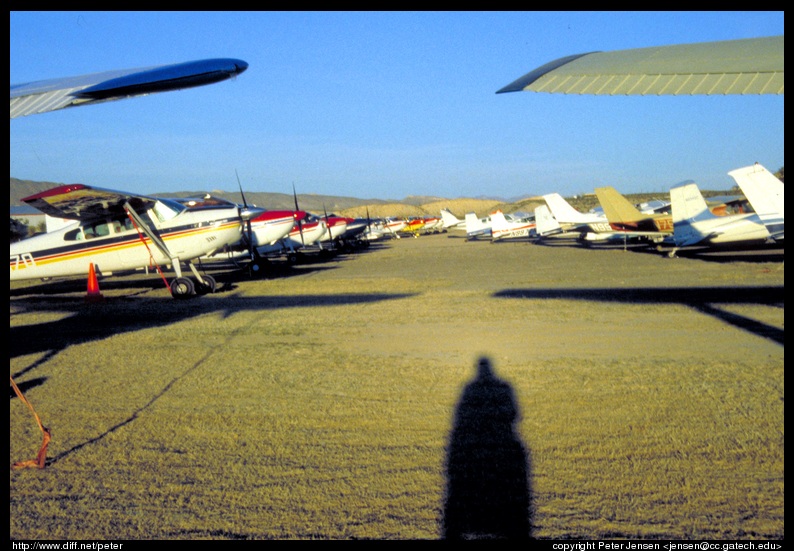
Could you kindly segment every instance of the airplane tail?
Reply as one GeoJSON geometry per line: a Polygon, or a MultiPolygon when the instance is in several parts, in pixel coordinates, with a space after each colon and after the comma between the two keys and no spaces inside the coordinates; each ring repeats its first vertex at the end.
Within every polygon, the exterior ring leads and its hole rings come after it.
{"type": "Polygon", "coordinates": [[[583,223],[587,221],[587,217],[573,207],[558,193],[542,195],[550,210],[550,214],[559,222],[568,223],[583,223]]]}
{"type": "Polygon", "coordinates": [[[627,199],[611,186],[595,188],[594,190],[608,220],[612,223],[621,223],[636,222],[646,217],[633,205],[627,199]]]}
{"type": "Polygon", "coordinates": [[[561,233],[562,229],[559,223],[552,215],[551,211],[547,205],[542,205],[535,208],[536,232],[542,237],[549,236],[561,233]]]}
{"type": "Polygon", "coordinates": [[[692,226],[693,222],[717,218],[710,210],[697,185],[693,181],[670,188],[670,192],[673,226],[673,238],[676,246],[684,246],[690,243],[700,241],[703,236],[692,226]]]}
{"type": "Polygon", "coordinates": [[[463,222],[459,219],[446,208],[441,210],[441,218],[443,222],[443,228],[448,228],[459,225],[463,222]]]}
{"type": "Polygon", "coordinates": [[[483,235],[487,235],[491,233],[491,227],[480,220],[474,212],[468,212],[465,216],[467,238],[470,239],[483,235]]]}
{"type": "Polygon", "coordinates": [[[782,224],[784,216],[784,186],[782,182],[759,163],[754,165],[733,170],[728,173],[736,182],[762,221],[768,224],[770,222],[782,224]]]}

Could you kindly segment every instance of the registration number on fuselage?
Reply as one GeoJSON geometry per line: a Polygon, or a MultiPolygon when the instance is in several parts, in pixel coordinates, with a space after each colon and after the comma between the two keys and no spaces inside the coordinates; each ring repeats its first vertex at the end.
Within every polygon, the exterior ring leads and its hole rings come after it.
{"type": "Polygon", "coordinates": [[[16,255],[10,255],[10,270],[15,271],[24,268],[31,267],[36,265],[35,261],[31,253],[23,253],[16,255]]]}

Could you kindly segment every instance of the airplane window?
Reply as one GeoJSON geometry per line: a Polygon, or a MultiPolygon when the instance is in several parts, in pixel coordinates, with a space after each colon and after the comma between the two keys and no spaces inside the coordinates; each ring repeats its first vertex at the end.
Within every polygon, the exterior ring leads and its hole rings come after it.
{"type": "Polygon", "coordinates": [[[64,240],[69,241],[78,241],[83,240],[84,236],[81,228],[79,228],[66,232],[64,235],[64,240]]]}
{"type": "Polygon", "coordinates": [[[151,212],[155,218],[161,222],[162,222],[173,218],[187,207],[175,201],[166,199],[159,199],[154,205],[151,210],[151,212]]]}

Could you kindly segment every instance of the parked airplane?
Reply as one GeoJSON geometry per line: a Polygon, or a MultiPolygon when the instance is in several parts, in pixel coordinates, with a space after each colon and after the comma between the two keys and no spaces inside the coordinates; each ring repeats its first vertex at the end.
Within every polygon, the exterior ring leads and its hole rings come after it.
{"type": "Polygon", "coordinates": [[[770,235],[759,216],[755,213],[716,215],[711,212],[697,185],[692,181],[672,187],[670,191],[674,229],[673,236],[675,248],[668,253],[672,258],[680,248],[696,246],[720,247],[741,245],[746,246],[760,245],[768,242],[770,235]]]}
{"type": "Polygon", "coordinates": [[[775,242],[784,243],[784,183],[759,164],[754,165],[733,170],[728,173],[737,183],[764,224],[775,242]]]}
{"type": "Polygon", "coordinates": [[[579,238],[581,234],[577,231],[565,230],[553,215],[547,204],[536,206],[535,210],[536,230],[538,237],[542,239],[554,237],[563,238],[579,238]]]}
{"type": "MultiPolygon", "coordinates": [[[[304,227],[303,221],[308,214],[303,211],[281,210],[267,210],[247,221],[240,240],[229,247],[208,256],[217,257],[222,252],[227,254],[231,258],[248,256],[252,262],[250,268],[253,274],[259,271],[267,261],[267,257],[290,254],[289,245],[285,242],[293,232],[300,233],[299,223],[304,227]]],[[[192,201],[188,204],[201,205],[192,201]]]]}
{"type": "Polygon", "coordinates": [[[647,238],[655,242],[660,242],[673,233],[672,215],[667,213],[643,213],[632,204],[611,186],[604,186],[594,190],[612,229],[619,232],[623,232],[626,236],[647,238]]]}
{"type": "Polygon", "coordinates": [[[520,219],[512,217],[508,218],[509,215],[505,215],[500,209],[491,214],[491,236],[492,242],[504,239],[512,239],[524,237],[532,237],[536,235],[536,223],[533,217],[520,218],[520,219]]]}
{"type": "Polygon", "coordinates": [[[574,94],[612,95],[784,94],[784,36],[723,41],[588,53],[568,56],[550,62],[530,72],[497,91],[499,93],[522,91],[574,94]]]}
{"type": "Polygon", "coordinates": [[[343,217],[336,216],[325,213],[323,219],[326,226],[326,230],[317,242],[322,249],[324,245],[328,247],[333,247],[337,239],[339,239],[346,230],[347,229],[348,219],[343,217]]]}
{"type": "Polygon", "coordinates": [[[473,211],[465,214],[467,240],[475,239],[481,237],[491,237],[491,220],[490,215],[479,219],[473,211]]]}
{"type": "Polygon", "coordinates": [[[425,219],[421,217],[411,217],[406,221],[406,225],[399,231],[402,233],[406,233],[410,234],[415,238],[419,236],[420,231],[424,228],[425,224],[425,219]]]}
{"type": "MultiPolygon", "coordinates": [[[[139,69],[114,71],[74,77],[52,79],[10,86],[10,119],[64,108],[91,104],[215,83],[237,76],[247,69],[248,63],[235,59],[210,59],[191,62],[139,69]]],[[[231,239],[232,227],[238,232],[242,229],[240,221],[254,215],[256,211],[237,209],[237,218],[234,223],[197,215],[200,211],[179,217],[178,210],[172,219],[194,218],[195,227],[186,227],[182,235],[176,233],[171,236],[172,246],[186,247],[178,250],[184,259],[190,257],[194,249],[203,249],[199,256],[208,253],[207,245],[226,244],[226,239],[231,239]],[[198,239],[203,233],[203,247],[197,247],[198,239]],[[197,239],[185,239],[194,235],[197,239]]],[[[56,243],[50,238],[60,235],[65,238],[67,229],[24,241],[26,245],[18,247],[16,270],[14,266],[15,248],[11,244],[11,272],[31,273],[41,269],[36,266],[36,260],[28,246],[38,247],[36,254],[56,243]]],[[[162,223],[168,221],[153,218],[147,234],[160,252],[172,261],[178,276],[171,284],[172,294],[176,296],[188,296],[195,287],[191,279],[181,277],[178,255],[173,256],[162,240],[157,232],[157,222],[162,223]]],[[[42,424],[38,415],[14,382],[12,376],[11,384],[19,398],[29,406],[44,437],[36,459],[14,463],[14,468],[45,468],[47,447],[51,437],[49,429],[42,424]]],[[[40,258],[45,266],[50,264],[60,270],[76,269],[78,255],[68,252],[74,249],[70,244],[57,244],[50,257],[40,258]]],[[[142,198],[125,195],[122,207],[128,218],[119,215],[119,228],[127,228],[127,218],[140,234],[141,242],[146,245],[144,234],[148,225],[133,209],[130,200],[138,204],[142,198]]],[[[156,205],[163,205],[164,217],[172,212],[165,204],[148,197],[142,205],[144,212],[155,212],[156,205]]],[[[189,262],[203,290],[214,290],[214,280],[208,276],[202,277],[189,262]]],[[[81,221],[77,228],[68,230],[70,238],[87,237],[81,221]]],[[[89,248],[83,262],[97,254],[108,254],[97,249],[89,248]]],[[[95,227],[85,226],[87,230],[99,230],[103,224],[98,220],[95,227]]],[[[137,250],[137,245],[130,245],[130,250],[137,250]]],[[[108,205],[97,204],[100,209],[108,205]]]]}
{"type": "Polygon", "coordinates": [[[199,273],[192,261],[238,241],[242,231],[241,223],[259,215],[263,209],[246,209],[220,198],[201,206],[188,206],[177,201],[75,184],[61,186],[24,198],[24,202],[47,214],[58,217],[72,219],[78,222],[53,232],[37,235],[10,245],[10,280],[16,280],[81,275],[87,275],[91,266],[101,275],[164,264],[172,265],[177,276],[169,284],[174,298],[183,298],[197,293],[209,293],[215,291],[215,281],[211,276],[199,273]],[[183,261],[191,271],[197,283],[183,275],[181,268],[183,261]]]}
{"type": "Polygon", "coordinates": [[[382,230],[384,234],[393,236],[398,239],[400,238],[399,232],[402,232],[407,225],[408,224],[407,220],[399,218],[386,218],[382,223],[382,230]]]}
{"type": "Polygon", "coordinates": [[[607,219],[605,214],[593,212],[583,213],[577,210],[572,206],[558,193],[551,193],[542,196],[549,208],[551,213],[561,227],[567,231],[577,231],[583,234],[588,233],[612,233],[614,232],[607,219]]]}
{"type": "Polygon", "coordinates": [[[442,222],[442,227],[444,230],[448,230],[452,229],[465,231],[466,227],[466,221],[457,218],[449,209],[445,208],[440,211],[442,222]]]}
{"type": "Polygon", "coordinates": [[[238,59],[218,58],[144,68],[109,71],[85,75],[44,80],[10,86],[10,119],[71,107],[93,104],[144,95],[205,85],[233,78],[248,69],[248,63],[238,59]]]}
{"type": "MultiPolygon", "coordinates": [[[[586,244],[600,244],[616,242],[625,242],[630,236],[624,232],[616,232],[610,224],[602,208],[591,210],[585,214],[573,208],[559,193],[545,194],[543,197],[549,208],[551,214],[561,228],[557,231],[565,232],[560,237],[568,237],[571,232],[575,233],[580,241],[586,244]]],[[[543,226],[547,236],[555,236],[552,222],[544,220],[543,226]]],[[[662,202],[651,204],[645,204],[646,209],[658,208],[662,202]]],[[[539,229],[542,223],[538,221],[539,229]]]]}

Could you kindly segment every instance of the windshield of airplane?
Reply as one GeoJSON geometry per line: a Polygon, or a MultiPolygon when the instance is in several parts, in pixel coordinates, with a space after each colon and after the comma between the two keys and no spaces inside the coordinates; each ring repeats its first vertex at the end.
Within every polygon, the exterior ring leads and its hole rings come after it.
{"type": "Polygon", "coordinates": [[[172,219],[187,208],[179,202],[170,199],[160,198],[155,203],[150,212],[151,212],[152,216],[161,222],[172,219]]]}

